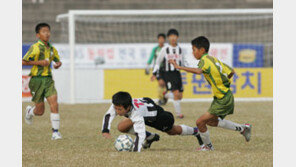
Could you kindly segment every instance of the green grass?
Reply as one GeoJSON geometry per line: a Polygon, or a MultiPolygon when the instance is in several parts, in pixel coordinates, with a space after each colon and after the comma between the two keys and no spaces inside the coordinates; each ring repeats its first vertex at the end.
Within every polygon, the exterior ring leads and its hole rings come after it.
{"type": "MultiPolygon", "coordinates": [[[[63,104],[59,105],[61,117],[61,126],[60,131],[63,135],[63,139],[58,141],[51,141],[51,125],[49,117],[49,107],[47,104],[45,114],[40,117],[34,117],[33,125],[27,125],[23,120],[23,126],[22,143],[23,149],[22,154],[23,162],[23,166],[110,166],[114,167],[119,166],[137,166],[141,167],[150,166],[158,166],[162,167],[173,166],[177,167],[182,166],[225,166],[229,167],[248,166],[272,166],[273,162],[273,113],[272,102],[236,102],[235,110],[234,114],[226,117],[226,119],[241,123],[249,122],[253,125],[251,142],[246,143],[244,138],[237,132],[227,130],[219,128],[209,128],[211,137],[215,150],[211,152],[195,152],[198,145],[196,138],[192,136],[170,136],[151,128],[146,128],[153,132],[157,132],[161,136],[160,141],[153,143],[150,150],[144,150],[140,153],[126,152],[116,152],[113,145],[116,137],[121,134],[116,129],[118,123],[122,118],[118,116],[113,120],[111,131],[112,139],[104,139],[101,135],[102,118],[111,104],[90,104],[68,105],[63,104]]],[[[191,126],[195,126],[196,119],[207,110],[210,105],[207,101],[200,103],[182,103],[182,110],[185,116],[185,119],[176,119],[175,124],[185,124],[191,126]]],[[[174,111],[172,104],[168,104],[164,108],[169,111],[174,111]]],[[[23,103],[23,117],[25,108],[29,103],[23,103]]]]}

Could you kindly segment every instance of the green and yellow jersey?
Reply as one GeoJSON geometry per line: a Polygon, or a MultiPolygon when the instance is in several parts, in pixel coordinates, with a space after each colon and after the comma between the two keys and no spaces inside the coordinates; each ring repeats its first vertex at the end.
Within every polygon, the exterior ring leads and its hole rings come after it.
{"type": "Polygon", "coordinates": [[[233,70],[233,69],[216,58],[208,55],[209,54],[204,54],[201,58],[198,64],[198,68],[202,69],[204,75],[206,79],[211,86],[213,91],[214,96],[219,99],[223,98],[225,94],[229,91],[230,91],[230,80],[228,76],[233,70]]]}
{"type": "MultiPolygon", "coordinates": [[[[51,63],[52,61],[59,62],[60,60],[60,58],[56,49],[49,43],[48,44],[48,48],[40,39],[39,41],[32,45],[28,51],[23,58],[24,61],[32,61],[47,60],[51,63]]],[[[33,76],[52,76],[52,74],[50,66],[44,66],[34,65],[31,69],[31,73],[28,75],[33,76]]]]}

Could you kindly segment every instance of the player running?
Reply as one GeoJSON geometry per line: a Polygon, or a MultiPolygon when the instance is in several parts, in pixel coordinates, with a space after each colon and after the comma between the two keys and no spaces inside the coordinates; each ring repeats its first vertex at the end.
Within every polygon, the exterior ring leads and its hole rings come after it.
{"type": "Polygon", "coordinates": [[[251,135],[251,130],[252,126],[249,124],[240,124],[224,119],[227,115],[233,114],[234,108],[234,98],[232,93],[230,89],[230,79],[235,73],[233,69],[216,58],[208,55],[210,44],[209,40],[205,36],[201,36],[192,40],[192,48],[194,57],[198,60],[200,60],[198,64],[198,68],[194,68],[182,67],[177,64],[174,60],[168,60],[173,64],[175,68],[196,74],[203,74],[208,82],[211,86],[214,94],[214,99],[208,111],[196,120],[196,124],[199,130],[202,139],[205,145],[204,145],[197,149],[198,150],[206,151],[209,150],[214,150],[209,136],[209,132],[207,128],[207,125],[215,127],[219,127],[231,130],[240,132],[245,138],[247,142],[250,141],[251,135]]]}
{"type": "Polygon", "coordinates": [[[169,63],[169,59],[173,59],[176,60],[177,64],[180,65],[184,66],[184,60],[182,51],[181,47],[177,44],[177,40],[179,35],[178,31],[175,29],[170,29],[167,34],[168,39],[169,41],[169,45],[164,46],[161,51],[160,54],[156,60],[156,63],[153,72],[153,76],[151,77],[152,81],[154,79],[159,75],[161,66],[164,69],[163,76],[168,92],[164,95],[166,99],[171,98],[173,98],[173,104],[178,118],[183,118],[184,116],[181,112],[181,107],[180,102],[183,96],[183,87],[181,75],[179,69],[174,68],[174,66],[169,63]],[[169,91],[172,91],[172,95],[169,91]]]}
{"type": "MultiPolygon", "coordinates": [[[[148,75],[149,75],[150,71],[150,66],[153,61],[153,67],[151,68],[154,68],[156,61],[157,57],[158,57],[161,50],[164,45],[166,38],[165,34],[161,33],[157,36],[158,41],[158,45],[155,47],[154,47],[152,51],[149,59],[147,63],[147,66],[145,70],[145,74],[148,75]]],[[[165,105],[167,101],[167,99],[163,97],[166,91],[165,83],[163,77],[163,67],[161,66],[159,70],[159,72],[156,77],[157,81],[158,81],[158,95],[159,99],[158,104],[161,105],[165,105]]],[[[154,81],[155,79],[155,78],[151,78],[151,81],[154,81]]]]}
{"type": "Polygon", "coordinates": [[[144,149],[149,148],[154,141],[158,141],[160,137],[156,134],[146,131],[145,125],[147,125],[163,132],[165,132],[169,135],[192,135],[196,136],[202,146],[203,143],[198,133],[198,129],[184,125],[174,125],[174,118],[171,113],[166,111],[161,107],[155,104],[153,100],[149,98],[145,97],[144,98],[132,99],[129,93],[125,92],[119,92],[114,94],[112,98],[112,104],[109,109],[106,113],[103,120],[102,129],[102,135],[107,138],[111,137],[110,133],[110,129],[112,121],[116,115],[124,116],[125,118],[119,123],[117,127],[120,132],[132,134],[136,136],[133,151],[141,152],[142,144],[144,149]]]}
{"type": "Polygon", "coordinates": [[[25,122],[28,124],[32,124],[33,118],[35,116],[43,116],[45,108],[44,101],[45,97],[50,106],[51,111],[50,118],[52,125],[52,140],[61,139],[62,137],[59,131],[60,123],[60,116],[58,111],[57,92],[54,85],[54,81],[52,78],[52,74],[50,65],[53,60],[56,63],[52,66],[57,70],[62,64],[59,57],[57,50],[49,43],[50,33],[50,26],[46,23],[40,23],[35,27],[36,36],[40,39],[36,43],[31,46],[29,50],[23,58],[22,63],[24,65],[32,65],[31,73],[29,74],[32,78],[30,79],[29,86],[32,96],[32,101],[35,103],[33,107],[28,105],[26,109],[25,122]]]}

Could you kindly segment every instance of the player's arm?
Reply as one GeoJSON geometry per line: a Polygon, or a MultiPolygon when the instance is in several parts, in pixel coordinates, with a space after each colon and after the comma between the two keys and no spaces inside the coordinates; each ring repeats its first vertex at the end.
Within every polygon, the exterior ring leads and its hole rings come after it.
{"type": "Polygon", "coordinates": [[[202,74],[203,73],[202,69],[198,68],[193,68],[181,66],[178,65],[175,60],[171,59],[170,61],[169,59],[169,63],[173,64],[176,69],[183,70],[191,73],[198,74],[202,74]]]}
{"type": "Polygon", "coordinates": [[[53,49],[53,61],[56,63],[53,65],[55,69],[56,69],[60,68],[62,64],[60,60],[60,57],[57,50],[54,48],[53,49]]]}
{"type": "Polygon", "coordinates": [[[222,66],[223,66],[222,69],[222,73],[226,73],[228,78],[231,79],[235,73],[234,69],[229,66],[226,64],[221,62],[222,66]]]}
{"type": "Polygon", "coordinates": [[[110,131],[111,124],[113,120],[116,115],[115,108],[114,110],[114,105],[112,104],[106,113],[103,118],[102,129],[102,133],[103,137],[107,138],[111,138],[110,131]]]}
{"type": "Polygon", "coordinates": [[[156,52],[157,47],[155,47],[153,48],[148,61],[147,63],[149,66],[152,62],[155,55],[155,50],[156,52]]]}
{"type": "Polygon", "coordinates": [[[155,65],[153,70],[153,74],[151,78],[152,81],[155,80],[157,73],[159,73],[160,66],[164,59],[165,55],[165,51],[164,46],[161,51],[159,56],[157,57],[155,65]]]}
{"type": "Polygon", "coordinates": [[[34,60],[36,56],[37,55],[38,55],[40,51],[39,50],[36,46],[32,45],[28,51],[25,55],[22,60],[22,65],[32,65],[47,66],[50,64],[49,61],[50,60],[40,60],[36,61],[34,60]]]}
{"type": "Polygon", "coordinates": [[[133,123],[133,127],[135,132],[136,138],[135,138],[133,151],[136,152],[140,152],[142,147],[142,145],[146,137],[146,133],[145,124],[143,116],[139,115],[134,115],[136,116],[132,116],[131,119],[133,123]]]}

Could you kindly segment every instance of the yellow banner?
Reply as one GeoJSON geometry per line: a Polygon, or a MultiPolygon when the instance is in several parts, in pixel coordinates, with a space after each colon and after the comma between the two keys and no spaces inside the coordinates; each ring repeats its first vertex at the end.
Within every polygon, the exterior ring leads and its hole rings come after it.
{"type": "MultiPolygon", "coordinates": [[[[157,81],[151,82],[150,79],[151,75],[149,76],[145,75],[143,69],[122,69],[118,70],[104,70],[104,86],[105,84],[104,93],[104,99],[111,99],[113,94],[119,91],[125,91],[129,92],[132,96],[134,98],[144,97],[157,98],[157,81]]],[[[253,98],[258,97],[273,97],[273,68],[235,68],[236,73],[232,79],[231,89],[235,97],[249,97],[253,98]]],[[[212,94],[210,85],[208,84],[203,75],[197,75],[189,73],[182,71],[182,78],[184,89],[184,98],[209,98],[213,96],[212,94]]]]}

